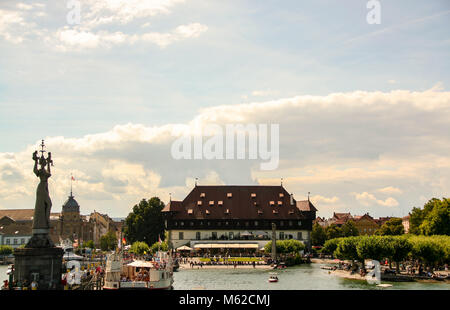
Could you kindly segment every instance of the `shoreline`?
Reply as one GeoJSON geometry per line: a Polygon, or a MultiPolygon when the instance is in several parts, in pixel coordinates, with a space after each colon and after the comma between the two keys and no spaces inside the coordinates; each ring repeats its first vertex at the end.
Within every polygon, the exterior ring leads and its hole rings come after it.
{"type": "Polygon", "coordinates": [[[271,269],[273,268],[269,265],[255,265],[255,268],[251,265],[236,265],[236,268],[234,268],[234,265],[203,265],[203,267],[198,266],[194,265],[192,269],[189,264],[180,264],[179,270],[192,270],[211,269],[259,269],[266,270],[271,269]]]}

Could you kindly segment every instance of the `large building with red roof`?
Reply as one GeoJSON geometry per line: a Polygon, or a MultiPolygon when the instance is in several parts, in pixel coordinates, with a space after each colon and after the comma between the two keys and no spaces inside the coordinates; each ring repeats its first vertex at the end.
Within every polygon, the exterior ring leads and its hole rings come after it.
{"type": "Polygon", "coordinates": [[[226,249],[230,251],[237,251],[237,249],[259,251],[272,238],[272,223],[276,224],[276,236],[278,240],[289,239],[296,239],[302,241],[305,245],[310,246],[310,234],[317,210],[309,200],[298,201],[281,186],[264,186],[260,185],[242,186],[221,185],[217,186],[197,186],[181,201],[171,200],[163,210],[166,220],[166,228],[169,233],[169,238],[174,248],[186,245],[196,250],[207,249],[212,249],[216,252],[222,252],[226,249]]]}

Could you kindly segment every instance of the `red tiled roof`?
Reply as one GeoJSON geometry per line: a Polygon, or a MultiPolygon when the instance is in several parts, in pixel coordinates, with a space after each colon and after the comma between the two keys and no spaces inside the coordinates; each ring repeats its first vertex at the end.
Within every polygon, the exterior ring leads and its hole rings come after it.
{"type": "Polygon", "coordinates": [[[291,199],[290,194],[281,186],[263,186],[259,185],[243,186],[221,185],[219,186],[197,186],[187,195],[183,201],[172,201],[164,207],[163,212],[174,211],[173,219],[187,219],[191,218],[196,219],[302,219],[308,217],[305,211],[318,211],[310,202],[306,201],[298,202],[293,199],[293,205],[290,204],[291,199]],[[188,215],[188,209],[192,209],[192,213],[188,215]],[[217,201],[223,201],[220,206],[217,201]],[[284,197],[279,197],[281,192],[284,197]],[[197,201],[202,201],[201,206],[197,201]],[[277,209],[278,213],[272,211],[277,209]],[[228,208],[229,213],[225,213],[228,208]],[[269,203],[273,200],[273,204],[269,203]],[[210,204],[211,201],[215,203],[210,204]],[[209,214],[205,211],[208,210],[209,214]]]}

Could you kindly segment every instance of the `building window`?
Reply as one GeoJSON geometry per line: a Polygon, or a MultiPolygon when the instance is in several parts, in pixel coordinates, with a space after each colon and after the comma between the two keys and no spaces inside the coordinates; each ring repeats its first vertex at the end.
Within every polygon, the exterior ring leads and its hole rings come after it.
{"type": "Polygon", "coordinates": [[[279,238],[280,240],[284,240],[284,232],[280,232],[279,234],[279,238]]]}
{"type": "Polygon", "coordinates": [[[184,226],[184,221],[181,221],[180,224],[180,226],[184,226]]]}
{"type": "Polygon", "coordinates": [[[194,226],[194,222],[192,220],[190,223],[190,226],[194,226]]]}
{"type": "Polygon", "coordinates": [[[17,239],[15,237],[13,240],[13,244],[16,245],[17,243],[17,239]]]}
{"type": "Polygon", "coordinates": [[[6,244],[9,245],[10,243],[10,239],[8,239],[10,238],[6,239],[6,244]]]}
{"type": "Polygon", "coordinates": [[[298,223],[298,226],[301,226],[302,222],[301,224],[301,221],[298,221],[297,225],[298,223]]]}
{"type": "Polygon", "coordinates": [[[251,193],[251,197],[254,198],[256,197],[256,193],[251,193]]]}
{"type": "Polygon", "coordinates": [[[233,232],[229,232],[229,239],[232,240],[234,239],[234,233],[233,232]]]}
{"type": "Polygon", "coordinates": [[[25,242],[25,238],[21,238],[21,244],[24,244],[25,242]]]}
{"type": "Polygon", "coordinates": [[[202,201],[198,201],[197,204],[197,205],[201,206],[199,205],[202,205],[202,201]]]}
{"type": "Polygon", "coordinates": [[[249,226],[249,222],[247,222],[249,221],[245,222],[245,226],[249,226]]]}
{"type": "Polygon", "coordinates": [[[214,201],[209,201],[209,205],[214,205],[214,201]]]}
{"type": "Polygon", "coordinates": [[[258,226],[258,221],[255,221],[254,224],[256,226],[258,226]]]}
{"type": "Polygon", "coordinates": [[[227,222],[226,220],[225,225],[228,226],[229,224],[228,220],[227,222]]]}
{"type": "Polygon", "coordinates": [[[280,221],[280,226],[284,226],[284,221],[280,221]]]}
{"type": "Polygon", "coordinates": [[[211,225],[210,221],[208,221],[207,224],[209,227],[211,225]]]}
{"type": "Polygon", "coordinates": [[[205,197],[205,193],[201,193],[200,196],[201,198],[205,197]]]}
{"type": "Polygon", "coordinates": [[[196,240],[200,240],[201,238],[201,233],[200,232],[196,232],[196,240]]]}
{"type": "Polygon", "coordinates": [[[293,226],[293,222],[291,221],[289,221],[289,226],[293,226]]]}
{"type": "Polygon", "coordinates": [[[212,232],[212,239],[215,240],[217,239],[217,232],[212,232]]]}
{"type": "Polygon", "coordinates": [[[184,238],[184,233],[183,232],[179,232],[179,240],[183,240],[184,238]]]}
{"type": "Polygon", "coordinates": [[[302,240],[303,239],[302,236],[302,232],[297,232],[297,240],[302,240]]]}
{"type": "Polygon", "coordinates": [[[221,199],[219,202],[218,200],[218,205],[223,205],[223,201],[221,199]]]}
{"type": "Polygon", "coordinates": [[[230,198],[232,197],[232,193],[227,193],[227,197],[230,198]]]}
{"type": "Polygon", "coordinates": [[[284,197],[284,195],[285,194],[281,193],[279,195],[280,198],[284,197]]]}

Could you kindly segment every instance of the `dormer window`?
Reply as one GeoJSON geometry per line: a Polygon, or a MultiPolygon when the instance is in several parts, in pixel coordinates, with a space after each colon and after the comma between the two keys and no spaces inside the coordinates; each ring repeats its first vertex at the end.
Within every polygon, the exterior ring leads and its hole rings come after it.
{"type": "Polygon", "coordinates": [[[281,206],[282,205],[282,201],[278,201],[278,205],[281,206]]]}
{"type": "Polygon", "coordinates": [[[198,201],[197,204],[198,206],[202,205],[202,201],[198,201]]]}
{"type": "Polygon", "coordinates": [[[200,193],[200,198],[204,198],[205,197],[205,193],[200,193]]]}
{"type": "Polygon", "coordinates": [[[229,214],[230,213],[229,209],[226,209],[225,214],[229,214]]]}
{"type": "Polygon", "coordinates": [[[275,205],[275,201],[270,201],[269,205],[270,204],[271,205],[275,205]]]}
{"type": "Polygon", "coordinates": [[[263,211],[262,210],[258,210],[258,214],[261,215],[263,214],[263,211]]]}
{"type": "Polygon", "coordinates": [[[251,193],[251,197],[254,198],[256,197],[256,193],[251,193]]]}
{"type": "Polygon", "coordinates": [[[209,205],[214,205],[214,201],[209,201],[209,205]]]}
{"type": "Polygon", "coordinates": [[[227,193],[227,197],[230,198],[232,197],[232,193],[227,193]]]}
{"type": "Polygon", "coordinates": [[[193,214],[193,209],[188,209],[187,212],[189,214],[193,214]]]}
{"type": "Polygon", "coordinates": [[[273,211],[273,214],[278,214],[278,212],[275,208],[273,211]]]}
{"type": "Polygon", "coordinates": [[[280,193],[279,196],[280,198],[284,197],[284,193],[280,193]]]}
{"type": "Polygon", "coordinates": [[[223,201],[221,199],[219,202],[218,200],[218,205],[223,205],[223,201]]]}
{"type": "MultiPolygon", "coordinates": [[[[210,213],[210,211],[208,210],[206,210],[206,214],[209,215],[210,213]]],[[[208,224],[209,226],[209,221],[208,224]]]]}

